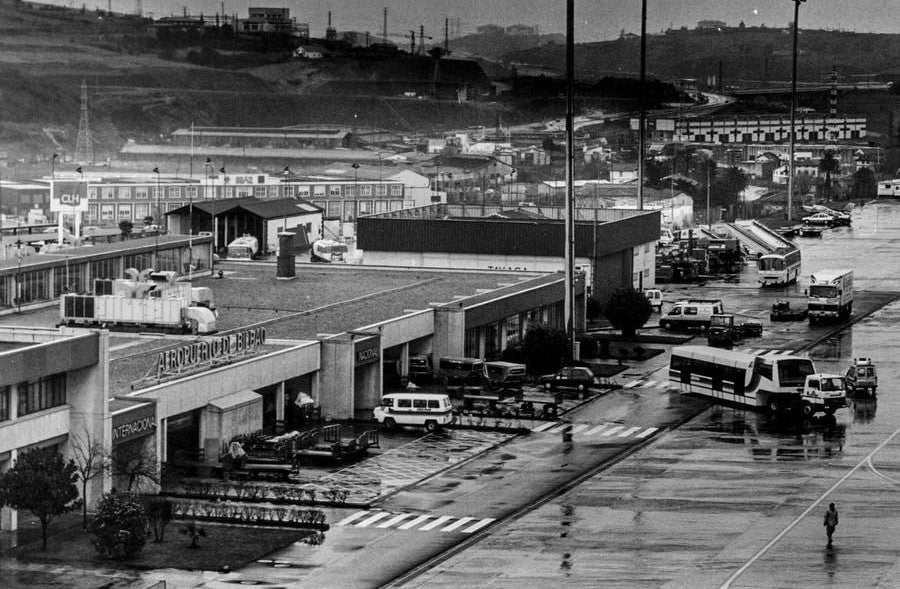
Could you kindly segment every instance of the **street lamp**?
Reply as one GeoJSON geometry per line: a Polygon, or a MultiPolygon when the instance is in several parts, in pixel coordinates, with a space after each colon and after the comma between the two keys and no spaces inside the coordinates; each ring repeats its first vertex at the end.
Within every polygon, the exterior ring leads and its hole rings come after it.
{"type": "Polygon", "coordinates": [[[791,92],[790,115],[789,152],[788,200],[787,198],[787,220],[792,221],[792,203],[794,178],[795,124],[796,96],[797,66],[798,44],[798,30],[799,4],[807,0],[791,0],[794,4],[793,37],[791,92]]]}

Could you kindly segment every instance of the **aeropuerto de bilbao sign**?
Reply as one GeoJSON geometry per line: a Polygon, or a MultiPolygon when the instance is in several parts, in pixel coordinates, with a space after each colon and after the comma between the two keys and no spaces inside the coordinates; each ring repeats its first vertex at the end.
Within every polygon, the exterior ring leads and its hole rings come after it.
{"type": "Polygon", "coordinates": [[[112,416],[112,444],[116,445],[146,436],[154,433],[157,427],[156,414],[156,407],[153,403],[139,406],[131,410],[112,416]]]}
{"type": "Polygon", "coordinates": [[[173,349],[160,352],[157,357],[157,378],[180,373],[200,366],[218,361],[225,361],[248,355],[255,352],[257,348],[265,343],[266,337],[266,329],[261,327],[241,331],[229,335],[207,340],[193,342],[173,349]]]}

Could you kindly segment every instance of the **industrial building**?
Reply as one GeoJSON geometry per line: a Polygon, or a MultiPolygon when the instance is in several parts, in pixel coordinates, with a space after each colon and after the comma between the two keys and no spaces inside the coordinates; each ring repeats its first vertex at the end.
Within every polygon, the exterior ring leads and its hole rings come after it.
{"type": "MultiPolygon", "coordinates": [[[[529,207],[521,210],[535,213],[524,218],[509,218],[499,206],[433,205],[360,218],[357,224],[357,248],[363,251],[362,264],[410,267],[556,272],[563,269],[564,211],[559,207],[529,207]]],[[[576,266],[585,272],[592,296],[601,297],[614,288],[630,285],[636,288],[646,288],[655,285],[655,242],[659,239],[660,211],[578,208],[575,226],[576,266]]]]}
{"type": "MultiPolygon", "coordinates": [[[[658,118],[649,125],[651,140],[677,143],[742,144],[760,143],[771,144],[788,142],[791,125],[790,117],[786,115],[740,115],[731,116],[684,118],[658,118]]],[[[866,116],[852,115],[833,115],[803,113],[796,115],[795,124],[796,140],[800,142],[816,142],[829,141],[860,142],[866,140],[867,122],[866,116]]],[[[637,120],[632,118],[631,129],[637,129],[637,120]]]]}

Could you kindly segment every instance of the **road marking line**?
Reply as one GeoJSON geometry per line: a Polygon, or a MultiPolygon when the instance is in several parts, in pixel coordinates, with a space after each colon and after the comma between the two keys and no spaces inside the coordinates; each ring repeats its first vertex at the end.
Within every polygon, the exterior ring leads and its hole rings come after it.
{"type": "Polygon", "coordinates": [[[567,429],[567,428],[571,427],[570,424],[566,423],[546,432],[546,433],[553,434],[560,433],[567,429]]]}
{"type": "Polygon", "coordinates": [[[643,386],[648,387],[653,387],[657,385],[657,381],[655,380],[648,380],[650,381],[645,381],[643,384],[643,386]]]}
{"type": "Polygon", "coordinates": [[[336,525],[343,526],[341,525],[346,525],[366,515],[372,513],[368,511],[359,511],[338,522],[336,525]]]}
{"type": "Polygon", "coordinates": [[[615,426],[601,435],[606,436],[611,436],[617,432],[625,428],[623,427],[625,426],[615,426]]]}
{"type": "Polygon", "coordinates": [[[380,523],[374,527],[379,528],[386,528],[391,526],[407,518],[412,516],[414,514],[401,514],[380,523]]]}
{"type": "Polygon", "coordinates": [[[642,381],[641,379],[637,379],[639,380],[634,380],[624,385],[623,384],[623,388],[634,388],[638,386],[639,386],[642,381]]]}
{"type": "Polygon", "coordinates": [[[428,531],[433,529],[438,526],[443,524],[450,520],[455,519],[451,516],[440,516],[440,517],[418,529],[421,531],[428,531]]]}
{"type": "Polygon", "coordinates": [[[486,526],[496,520],[493,518],[486,518],[473,525],[463,530],[462,529],[462,533],[472,533],[486,526]]]}
{"type": "Polygon", "coordinates": [[[828,496],[854,474],[858,469],[871,460],[871,458],[887,445],[890,441],[900,433],[900,429],[897,429],[887,438],[851,469],[827,490],[821,495],[807,508],[734,573],[720,586],[720,589],[730,589],[732,583],[741,576],[741,575],[789,532],[828,496]]]}
{"type": "Polygon", "coordinates": [[[398,527],[398,529],[403,530],[409,529],[420,524],[433,516],[429,515],[421,515],[410,521],[398,527]]]}
{"type": "Polygon", "coordinates": [[[455,522],[445,527],[440,530],[442,532],[448,532],[453,531],[462,526],[470,522],[475,520],[477,518],[471,517],[464,517],[459,519],[455,522]]]}
{"type": "Polygon", "coordinates": [[[644,438],[648,436],[654,432],[658,430],[659,429],[655,427],[652,427],[648,428],[639,434],[638,434],[634,437],[640,438],[644,438]]]}
{"type": "Polygon", "coordinates": [[[592,435],[606,428],[611,427],[607,424],[604,424],[597,426],[583,433],[587,436],[592,435]]]}
{"type": "Polygon", "coordinates": [[[532,430],[534,432],[543,432],[543,431],[555,426],[559,422],[546,422],[537,427],[532,430]]]}
{"type": "Polygon", "coordinates": [[[357,527],[364,528],[381,519],[391,514],[386,511],[381,511],[362,521],[355,526],[357,527]]]}
{"type": "Polygon", "coordinates": [[[591,425],[589,424],[577,424],[579,425],[576,425],[571,429],[571,433],[575,434],[580,432],[586,429],[591,425]]]}
{"type": "Polygon", "coordinates": [[[641,429],[640,427],[632,427],[618,434],[618,437],[626,437],[631,435],[635,433],[641,429]]]}

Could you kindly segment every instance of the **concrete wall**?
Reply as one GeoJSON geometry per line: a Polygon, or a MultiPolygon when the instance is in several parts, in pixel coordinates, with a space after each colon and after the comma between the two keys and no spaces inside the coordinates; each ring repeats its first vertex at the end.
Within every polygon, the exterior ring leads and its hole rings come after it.
{"type": "Polygon", "coordinates": [[[237,393],[246,399],[232,406],[222,407],[219,403],[207,405],[203,410],[201,415],[200,434],[201,444],[204,449],[207,462],[216,463],[227,442],[237,435],[246,434],[261,430],[263,425],[263,396],[248,392],[243,394],[237,393]]]}
{"type": "Polygon", "coordinates": [[[321,355],[320,384],[319,397],[315,399],[321,407],[323,417],[332,418],[351,418],[354,410],[354,376],[353,341],[348,338],[337,337],[321,340],[321,355]]]}

